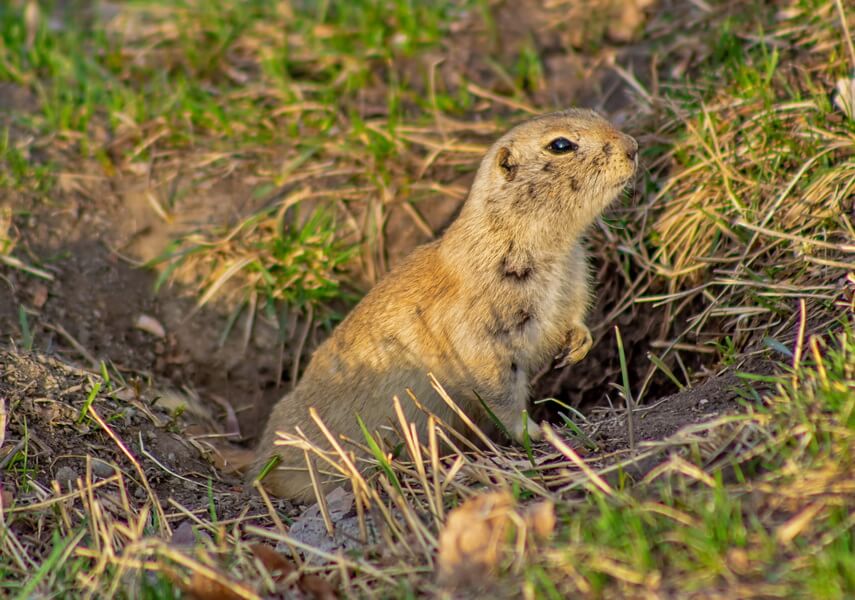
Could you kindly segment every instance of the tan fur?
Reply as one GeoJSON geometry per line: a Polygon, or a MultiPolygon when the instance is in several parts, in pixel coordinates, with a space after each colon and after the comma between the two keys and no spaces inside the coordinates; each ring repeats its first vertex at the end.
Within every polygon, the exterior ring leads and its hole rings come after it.
{"type": "MultiPolygon", "coordinates": [[[[427,374],[431,372],[469,417],[493,435],[496,431],[474,392],[484,399],[518,442],[523,438],[523,414],[529,399],[529,378],[563,351],[565,365],[582,359],[592,344],[584,319],[591,298],[585,253],[580,242],[587,227],[635,176],[637,143],[592,111],[572,109],[532,119],[512,129],[495,143],[483,159],[462,212],[441,238],[418,248],[366,295],[314,354],[298,386],[274,407],[258,450],[255,473],[276,453],[283,459],[279,467],[262,482],[274,494],[305,502],[314,497],[301,450],[274,445],[277,431],[294,432],[296,426],[321,446],[329,446],[308,414],[313,406],[331,431],[362,442],[363,438],[355,416],[359,414],[371,432],[395,421],[392,398],[396,395],[424,441],[427,417],[407,399],[407,388],[432,412],[466,434],[459,421],[431,387],[427,374]],[[557,155],[546,150],[549,143],[560,136],[578,144],[576,151],[557,155]]],[[[537,440],[540,428],[529,420],[529,435],[537,440]]]]}

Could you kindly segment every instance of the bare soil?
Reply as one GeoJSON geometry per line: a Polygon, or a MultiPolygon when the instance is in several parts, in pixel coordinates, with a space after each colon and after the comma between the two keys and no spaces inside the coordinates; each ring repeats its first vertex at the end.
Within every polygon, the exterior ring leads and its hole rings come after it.
{"type": "MultiPolygon", "coordinates": [[[[77,479],[96,483],[121,472],[129,486],[130,501],[140,508],[147,500],[147,493],[138,470],[128,457],[126,449],[143,471],[151,488],[165,506],[176,507],[168,499],[190,511],[207,511],[212,502],[220,519],[235,518],[239,515],[267,515],[258,497],[247,493],[240,478],[214,466],[216,449],[200,431],[199,424],[188,428],[186,420],[176,419],[158,403],[158,392],[135,381],[128,386],[117,385],[109,395],[99,394],[93,406],[110,432],[86,414],[86,402],[92,388],[92,374],[54,358],[18,350],[0,350],[0,396],[4,401],[9,414],[3,451],[0,455],[0,490],[14,498],[19,505],[26,505],[41,499],[42,490],[49,490],[55,479],[64,490],[77,489],[77,479]],[[36,483],[22,490],[17,487],[25,470],[36,483]],[[116,438],[126,447],[121,449],[116,438]]],[[[180,514],[173,513],[175,524],[185,518],[180,514]]]]}
{"type": "MultiPolygon", "coordinates": [[[[633,428],[634,443],[663,440],[677,433],[681,428],[711,420],[739,410],[740,400],[744,395],[741,391],[745,384],[733,372],[726,372],[717,376],[712,376],[695,386],[665,397],[653,401],[650,406],[644,406],[634,411],[633,428]]],[[[601,445],[602,450],[608,452],[626,449],[630,444],[628,425],[624,413],[617,417],[611,416],[610,411],[596,410],[591,417],[595,438],[601,445]]]]}

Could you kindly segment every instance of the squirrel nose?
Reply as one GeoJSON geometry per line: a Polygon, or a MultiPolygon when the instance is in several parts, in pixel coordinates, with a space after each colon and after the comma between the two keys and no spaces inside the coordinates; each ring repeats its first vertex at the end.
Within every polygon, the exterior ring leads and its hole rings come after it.
{"type": "Polygon", "coordinates": [[[626,136],[624,145],[626,157],[631,161],[635,161],[637,159],[638,151],[638,144],[636,140],[632,137],[626,136]]]}

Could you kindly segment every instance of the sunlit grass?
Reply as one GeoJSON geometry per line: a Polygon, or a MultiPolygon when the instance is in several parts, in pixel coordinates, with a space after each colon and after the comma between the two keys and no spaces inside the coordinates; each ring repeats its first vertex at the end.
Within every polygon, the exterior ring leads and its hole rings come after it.
{"type": "MultiPolygon", "coordinates": [[[[437,539],[449,510],[488,489],[511,489],[516,501],[552,500],[557,506],[558,523],[551,541],[534,557],[509,546],[499,574],[534,598],[701,595],[838,598],[855,596],[855,469],[855,339],[851,324],[855,230],[855,126],[829,99],[836,79],[852,73],[834,1],[800,0],[772,9],[758,2],[721,3],[687,27],[699,57],[684,76],[662,72],[655,96],[636,98],[647,173],[639,186],[640,200],[605,217],[613,229],[594,232],[595,253],[617,261],[628,291],[609,327],[644,303],[655,304],[664,326],[645,381],[631,378],[630,347],[616,346],[618,387],[631,413],[653,375],[660,372],[678,391],[719,369],[745,370],[742,412],[679,432],[657,447],[644,445],[604,457],[576,408],[562,405],[563,438],[573,437],[590,452],[581,470],[558,444],[526,441],[523,448],[467,448],[440,422],[432,422],[429,441],[403,436],[393,448],[364,427],[366,475],[339,470],[360,501],[361,518],[384,527],[384,545],[362,555],[320,555],[327,566],[312,568],[356,595],[425,595],[438,591],[433,574],[437,539]],[[751,373],[748,357],[774,358],[773,372],[751,373]],[[436,438],[445,436],[463,448],[440,460],[436,438]],[[631,467],[652,455],[657,465],[633,480],[631,467]]],[[[0,143],[0,191],[49,196],[57,173],[93,160],[104,173],[125,173],[162,157],[199,157],[198,180],[239,172],[261,181],[253,209],[227,223],[202,226],[175,239],[156,262],[160,282],[190,283],[200,305],[223,299],[234,313],[265,311],[276,320],[282,307],[331,323],[356,296],[347,276],[356,262],[370,284],[386,270],[383,241],[388,205],[440,194],[463,197],[450,181],[475,167],[485,142],[472,131],[495,134],[544,88],[547,67],[532,41],[509,64],[494,63],[503,89],[478,96],[466,82],[432,81],[430,54],[443,55],[449,30],[467,10],[477,11],[492,42],[500,40],[488,3],[361,0],[357,2],[128,2],[112,20],[51,22],[49,5],[28,14],[22,1],[0,6],[0,80],[27,89],[35,105],[12,115],[0,143]]],[[[286,533],[234,525],[221,530],[210,489],[197,525],[217,537],[186,553],[158,537],[164,524],[154,509],[128,501],[129,476],[116,474],[103,497],[90,480],[68,497],[39,487],[40,506],[5,507],[0,532],[0,587],[12,597],[125,590],[144,598],[172,598],[197,575],[248,595],[270,593],[276,585],[245,544],[248,537],[291,543],[286,533]]],[[[50,276],[20,259],[11,210],[0,213],[0,262],[35,276],[50,276]]],[[[28,491],[37,462],[24,427],[23,443],[12,454],[0,456],[6,473],[28,491]]],[[[63,398],[82,422],[111,378],[103,367],[101,382],[63,398]]],[[[668,63],[674,31],[648,41],[660,60],[668,63]]],[[[33,346],[27,311],[20,310],[19,348],[33,346]]],[[[591,46],[601,43],[605,24],[591,16],[591,46]]],[[[348,458],[306,445],[306,449],[334,463],[348,458]]]]}

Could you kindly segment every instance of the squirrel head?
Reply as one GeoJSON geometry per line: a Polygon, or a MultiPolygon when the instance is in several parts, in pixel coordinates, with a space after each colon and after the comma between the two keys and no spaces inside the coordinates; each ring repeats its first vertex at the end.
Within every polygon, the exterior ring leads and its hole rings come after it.
{"type": "Polygon", "coordinates": [[[465,211],[512,224],[516,228],[530,219],[534,225],[545,218],[560,227],[583,231],[634,179],[638,162],[638,143],[631,137],[622,133],[596,112],[583,109],[569,109],[534,118],[516,126],[496,141],[484,158],[476,176],[465,211]]]}

